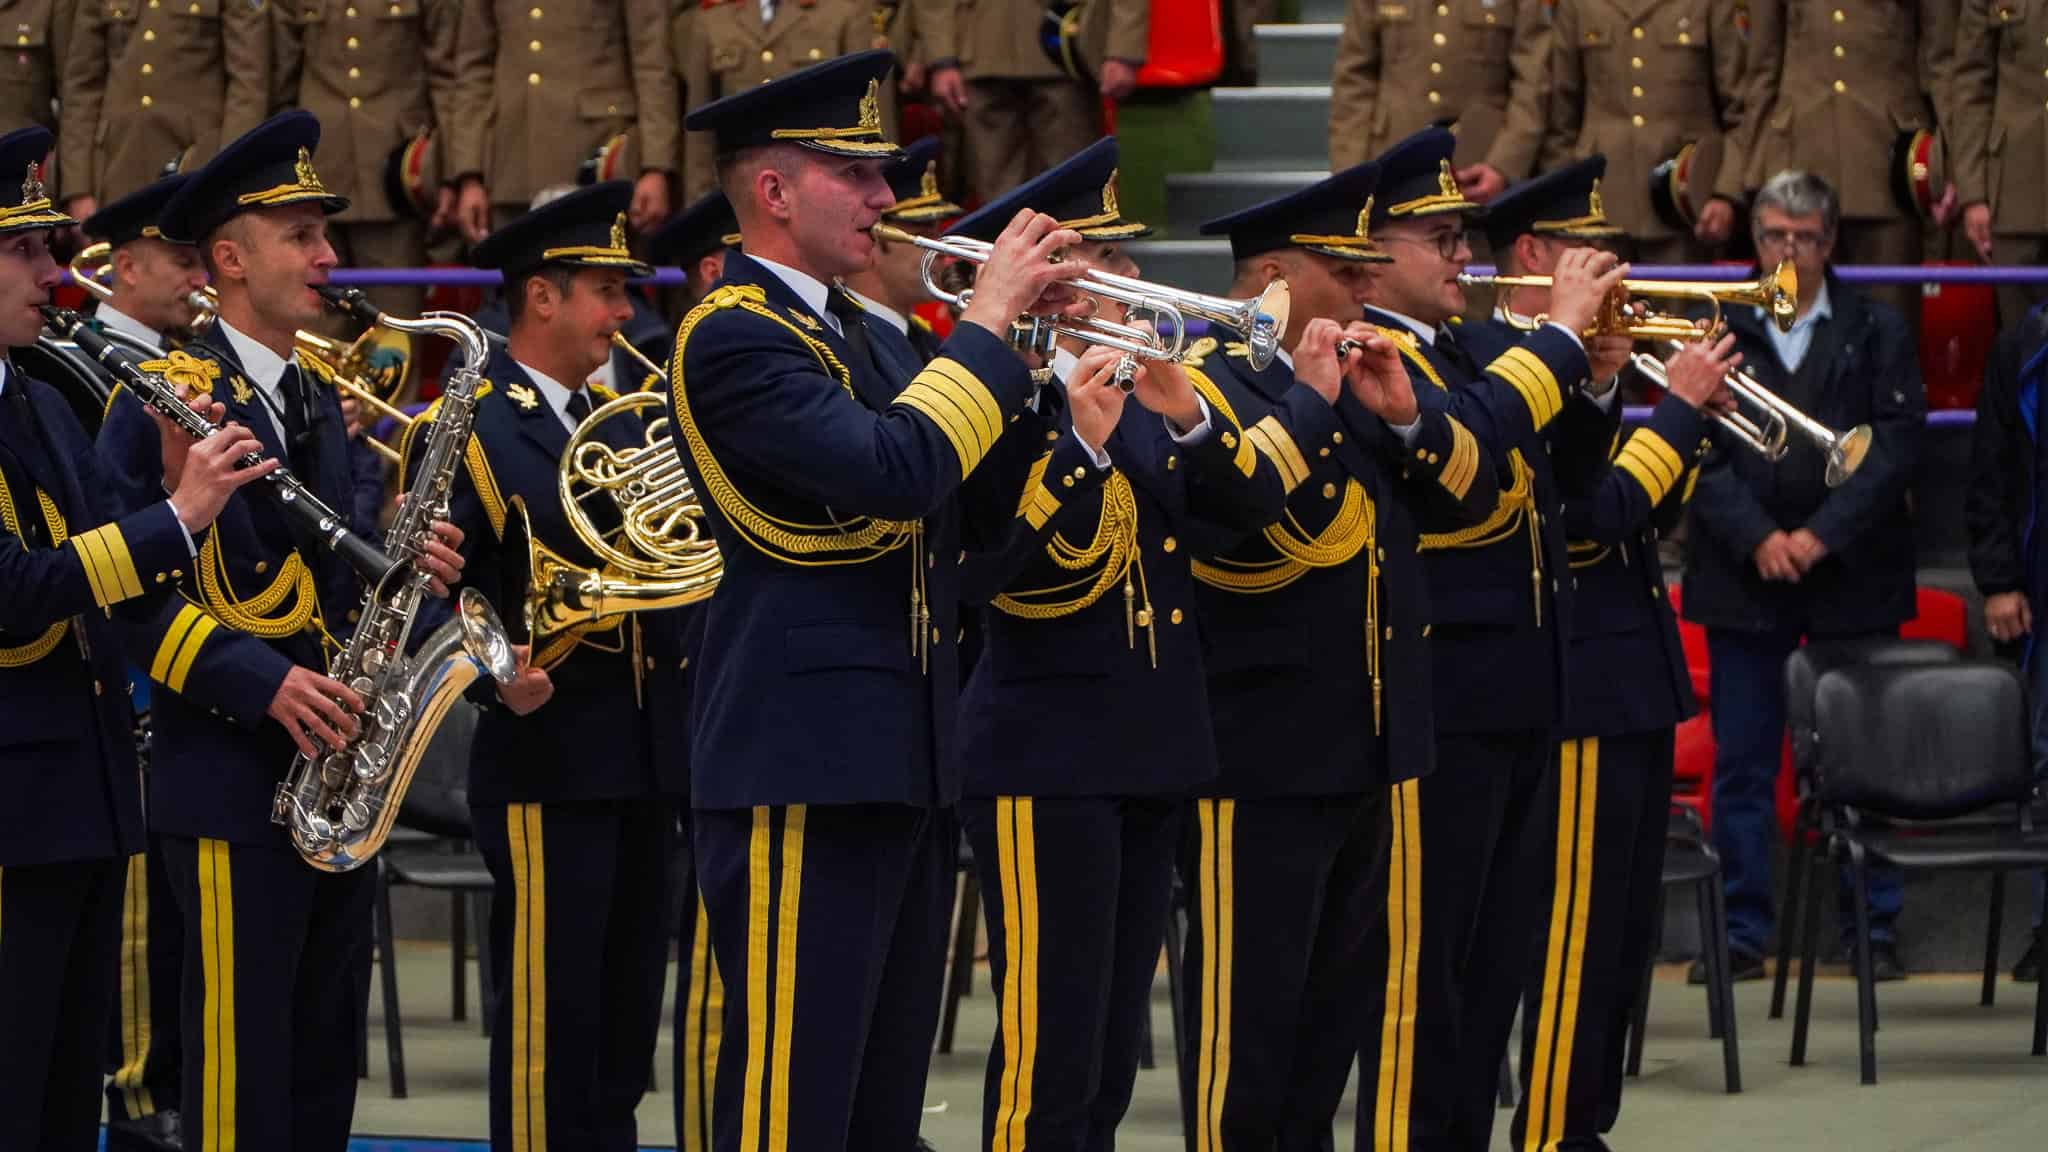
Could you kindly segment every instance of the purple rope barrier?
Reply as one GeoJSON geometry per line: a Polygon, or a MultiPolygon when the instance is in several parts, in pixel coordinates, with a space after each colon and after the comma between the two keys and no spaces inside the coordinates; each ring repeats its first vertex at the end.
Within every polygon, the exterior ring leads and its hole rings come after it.
{"type": "MultiPolygon", "coordinates": [[[[1974,425],[1977,413],[1972,409],[1939,409],[1930,411],[1926,415],[1926,424],[1930,427],[1965,427],[1974,425]]],[[[1624,421],[1633,424],[1647,423],[1653,411],[1651,406],[1630,405],[1623,408],[1624,421]]]]}

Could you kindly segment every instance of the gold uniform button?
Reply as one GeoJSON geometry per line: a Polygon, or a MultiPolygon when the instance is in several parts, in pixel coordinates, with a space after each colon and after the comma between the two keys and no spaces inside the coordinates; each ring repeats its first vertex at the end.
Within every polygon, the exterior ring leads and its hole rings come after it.
{"type": "Polygon", "coordinates": [[[538,20],[542,18],[543,14],[543,9],[537,6],[529,9],[529,17],[533,20],[538,20]]]}
{"type": "Polygon", "coordinates": [[[1636,127],[1642,127],[1645,123],[1645,118],[1640,114],[1634,114],[1631,118],[1632,125],[1636,127]]]}
{"type": "Polygon", "coordinates": [[[1169,456],[1166,462],[1166,466],[1169,471],[1177,469],[1177,456],[1169,456]]]}
{"type": "Polygon", "coordinates": [[[165,583],[167,579],[167,574],[159,571],[155,576],[155,582],[159,584],[165,583]]]}
{"type": "Polygon", "coordinates": [[[182,571],[174,568],[170,574],[172,579],[182,579],[182,571]]]}
{"type": "Polygon", "coordinates": [[[1432,39],[1433,45],[1442,46],[1447,43],[1447,38],[1444,33],[1438,32],[1433,34],[1432,39]]]}
{"type": "Polygon", "coordinates": [[[1335,498],[1337,490],[1334,483],[1326,482],[1322,487],[1322,495],[1327,499],[1335,498]]]}
{"type": "Polygon", "coordinates": [[[1644,66],[1644,62],[1642,58],[1638,57],[1632,57],[1630,63],[1632,70],[1641,70],[1644,66]]]}
{"type": "Polygon", "coordinates": [[[544,47],[540,40],[536,39],[529,42],[529,51],[536,54],[540,53],[544,47]]]}
{"type": "Polygon", "coordinates": [[[154,29],[145,29],[143,35],[144,42],[152,42],[157,38],[154,29]]]}
{"type": "Polygon", "coordinates": [[[1060,477],[1063,486],[1071,488],[1075,483],[1074,477],[1070,475],[1060,477]]]}
{"type": "Polygon", "coordinates": [[[1172,553],[1176,551],[1178,546],[1176,537],[1168,536],[1163,539],[1162,545],[1163,551],[1167,553],[1172,553]]]}
{"type": "Polygon", "coordinates": [[[1641,26],[1632,28],[1631,33],[1633,39],[1640,40],[1644,39],[1646,34],[1645,30],[1641,26]]]}
{"type": "Polygon", "coordinates": [[[1447,4],[1438,4],[1436,7],[1436,14],[1439,16],[1448,16],[1451,10],[1447,4]]]}
{"type": "Polygon", "coordinates": [[[1344,438],[1342,432],[1332,433],[1332,444],[1341,444],[1344,438]]]}
{"type": "Polygon", "coordinates": [[[771,63],[774,59],[774,52],[769,49],[764,49],[761,53],[761,59],[763,63],[771,63]]]}
{"type": "Polygon", "coordinates": [[[1441,102],[1441,96],[1438,91],[1432,90],[1427,93],[1427,101],[1432,104],[1437,104],[1441,102]]]}
{"type": "Polygon", "coordinates": [[[200,14],[201,9],[201,5],[195,2],[188,5],[188,13],[194,15],[200,14]]]}
{"type": "Polygon", "coordinates": [[[1331,452],[1330,448],[1326,446],[1318,450],[1318,455],[1325,458],[1330,456],[1331,452]]]}
{"type": "Polygon", "coordinates": [[[1837,8],[1832,13],[1832,18],[1833,22],[1840,24],[1845,22],[1846,16],[1844,10],[1837,8]]]}
{"type": "Polygon", "coordinates": [[[817,60],[822,58],[822,54],[820,50],[816,48],[811,48],[807,54],[808,58],[812,60],[817,60]]]}
{"type": "Polygon", "coordinates": [[[355,7],[349,6],[344,9],[344,14],[346,18],[354,19],[357,15],[357,11],[355,7]]]}
{"type": "Polygon", "coordinates": [[[1220,441],[1225,448],[1230,449],[1235,449],[1237,445],[1237,438],[1234,433],[1227,431],[1221,434],[1220,441]]]}
{"type": "Polygon", "coordinates": [[[153,98],[149,95],[145,94],[140,99],[141,107],[148,108],[153,106],[153,98]]]}
{"type": "Polygon", "coordinates": [[[359,609],[350,609],[346,615],[348,622],[353,623],[359,622],[361,614],[359,609]]]}
{"type": "Polygon", "coordinates": [[[402,6],[397,4],[392,4],[388,10],[388,14],[395,17],[402,15],[403,11],[402,6]]]}
{"type": "Polygon", "coordinates": [[[1046,434],[1046,440],[1049,442],[1056,442],[1059,438],[1059,433],[1056,431],[1048,431],[1046,434]]]}
{"type": "Polygon", "coordinates": [[[931,629],[931,643],[937,645],[942,643],[942,637],[940,631],[936,626],[931,629]]]}
{"type": "Polygon", "coordinates": [[[1073,470],[1072,479],[1078,481],[1086,478],[1087,474],[1087,469],[1083,466],[1078,466],[1073,470]]]}
{"type": "Polygon", "coordinates": [[[1688,33],[1681,32],[1677,38],[1679,45],[1689,45],[1691,41],[1688,33]]]}
{"type": "Polygon", "coordinates": [[[679,670],[687,670],[690,662],[689,658],[685,655],[680,661],[678,666],[679,670]]]}
{"type": "Polygon", "coordinates": [[[1644,89],[1639,85],[1631,86],[1631,97],[1639,99],[1645,95],[1644,89]]]}
{"type": "Polygon", "coordinates": [[[17,44],[20,46],[25,46],[28,44],[29,40],[28,36],[24,34],[17,37],[17,44]]]}
{"type": "Polygon", "coordinates": [[[1183,622],[1184,616],[1182,610],[1176,608],[1171,611],[1169,615],[1170,622],[1177,625],[1183,622]]]}
{"type": "Polygon", "coordinates": [[[349,78],[354,79],[360,78],[360,68],[352,66],[348,70],[348,74],[349,78]]]}
{"type": "Polygon", "coordinates": [[[358,109],[361,105],[361,101],[359,97],[351,96],[349,99],[349,105],[351,109],[358,109]]]}
{"type": "Polygon", "coordinates": [[[269,567],[267,561],[257,561],[254,566],[254,571],[258,574],[266,573],[269,567]]]}
{"type": "Polygon", "coordinates": [[[1430,71],[1433,75],[1437,75],[1443,73],[1443,67],[1441,62],[1437,61],[1431,61],[1430,66],[1430,71]]]}
{"type": "Polygon", "coordinates": [[[152,75],[154,70],[152,63],[145,62],[141,66],[141,75],[152,75]]]}
{"type": "Polygon", "coordinates": [[[1833,82],[1833,90],[1838,93],[1842,93],[1846,91],[1847,84],[1842,80],[1838,79],[1833,82]]]}
{"type": "Polygon", "coordinates": [[[1840,59],[1845,57],[1845,50],[1844,46],[1838,44],[1833,47],[1832,51],[1835,58],[1840,59]]]}
{"type": "Polygon", "coordinates": [[[359,48],[360,44],[359,39],[351,35],[345,42],[345,47],[350,50],[355,50],[359,48]]]}
{"type": "Polygon", "coordinates": [[[529,86],[539,86],[542,82],[540,74],[536,73],[529,73],[527,80],[529,86]]]}

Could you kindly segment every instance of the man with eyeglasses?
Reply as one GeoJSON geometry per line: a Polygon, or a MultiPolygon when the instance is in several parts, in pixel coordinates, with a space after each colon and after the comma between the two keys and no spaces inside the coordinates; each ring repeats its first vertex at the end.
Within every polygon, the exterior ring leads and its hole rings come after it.
{"type": "MultiPolygon", "coordinates": [[[[1683,606],[1684,617],[1708,629],[1716,755],[1712,805],[1713,838],[1722,858],[1732,974],[1736,980],[1761,978],[1763,951],[1772,931],[1770,856],[1775,821],[1774,795],[1785,717],[1781,684],[1783,662],[1799,644],[1889,634],[1914,614],[1915,565],[1907,488],[1919,446],[1925,402],[1917,359],[1900,315],[1834,275],[1829,264],[1839,223],[1839,199],[1828,182],[1807,172],[1783,171],[1768,180],[1756,198],[1751,227],[1762,267],[1790,261],[1798,276],[1798,317],[1788,333],[1769,325],[1760,309],[1742,308],[1725,312],[1745,369],[1781,398],[1831,428],[1871,424],[1876,440],[1862,467],[1837,488],[1826,487],[1824,455],[1798,437],[1776,464],[1716,431],[1693,498],[1683,606]]],[[[1893,928],[1903,900],[1896,872],[1873,871],[1869,895],[1875,973],[1881,981],[1904,977],[1893,928]]],[[[1843,925],[1855,922],[1845,882],[1843,925]]],[[[1695,964],[1692,982],[1703,982],[1704,969],[1695,964]]]]}

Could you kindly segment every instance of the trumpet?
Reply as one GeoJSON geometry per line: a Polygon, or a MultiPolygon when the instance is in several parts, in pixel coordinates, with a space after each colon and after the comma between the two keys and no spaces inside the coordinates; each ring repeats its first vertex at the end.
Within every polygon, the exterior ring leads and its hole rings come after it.
{"type": "MultiPolygon", "coordinates": [[[[1185,351],[1187,317],[1194,316],[1244,336],[1254,368],[1269,366],[1283,339],[1289,315],[1289,291],[1285,281],[1274,280],[1258,297],[1241,300],[1198,293],[1093,269],[1069,284],[1079,292],[1125,305],[1128,322],[1117,322],[1095,317],[1075,318],[1028,314],[1014,325],[1012,339],[1036,350],[1046,348],[1052,338],[1062,335],[1121,351],[1125,358],[1118,364],[1117,384],[1129,392],[1136,359],[1180,361],[1185,351]]],[[[925,288],[935,298],[961,310],[970,304],[973,289],[948,290],[939,283],[935,266],[941,256],[978,264],[987,263],[993,244],[964,237],[926,238],[880,222],[869,230],[876,239],[915,246],[926,251],[922,272],[925,288]]]]}
{"type": "MultiPolygon", "coordinates": [[[[1714,418],[1741,443],[1773,463],[1782,459],[1788,451],[1791,433],[1797,432],[1825,454],[1826,463],[1825,484],[1832,489],[1847,480],[1865,462],[1874,434],[1867,423],[1839,433],[1810,417],[1768,389],[1747,372],[1735,368],[1723,380],[1738,402],[1737,411],[1716,413],[1714,418]],[[1755,413],[1742,410],[1745,404],[1755,413]]],[[[1652,356],[1638,352],[1631,359],[1637,370],[1660,387],[1669,387],[1664,364],[1652,356]]],[[[1673,339],[1668,346],[1681,349],[1685,342],[1673,339]]]]}
{"type": "MultiPolygon", "coordinates": [[[[1762,308],[1779,331],[1789,332],[1797,316],[1797,277],[1792,263],[1782,262],[1771,274],[1743,282],[1623,280],[1583,335],[1587,338],[1618,335],[1638,340],[1692,341],[1702,339],[1722,326],[1723,306],[1748,305],[1762,308]],[[1650,309],[1647,299],[1666,299],[1708,304],[1712,311],[1706,321],[1650,309]]],[[[1460,286],[1503,290],[1502,309],[1512,327],[1532,331],[1548,321],[1548,316],[1519,314],[1507,305],[1515,288],[1551,288],[1554,277],[1537,275],[1459,275],[1460,286]]]]}

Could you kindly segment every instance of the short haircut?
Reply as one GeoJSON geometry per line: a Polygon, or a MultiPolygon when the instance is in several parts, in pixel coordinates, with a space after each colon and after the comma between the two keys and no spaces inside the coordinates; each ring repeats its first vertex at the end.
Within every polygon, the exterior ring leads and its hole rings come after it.
{"type": "Polygon", "coordinates": [[[245,248],[250,244],[247,224],[248,214],[242,214],[225,221],[203,240],[198,246],[203,265],[211,281],[218,282],[221,278],[220,271],[216,264],[213,252],[215,243],[221,240],[229,240],[245,248]]]}
{"type": "Polygon", "coordinates": [[[1827,236],[1832,237],[1836,234],[1840,215],[1839,197],[1835,189],[1822,177],[1802,170],[1783,170],[1772,177],[1757,194],[1752,215],[1752,226],[1758,239],[1761,235],[1760,215],[1764,208],[1771,208],[1792,217],[1820,216],[1827,236]]]}
{"type": "Polygon", "coordinates": [[[554,287],[558,294],[566,296],[570,291],[576,269],[568,264],[547,264],[519,274],[508,279],[505,299],[508,321],[516,324],[525,313],[529,281],[536,277],[544,279],[554,287]]]}

